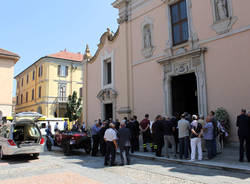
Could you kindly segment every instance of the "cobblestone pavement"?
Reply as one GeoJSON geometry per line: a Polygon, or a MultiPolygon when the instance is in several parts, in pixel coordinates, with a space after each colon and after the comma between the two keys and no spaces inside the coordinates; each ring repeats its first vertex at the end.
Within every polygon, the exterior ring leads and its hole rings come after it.
{"type": "MultiPolygon", "coordinates": [[[[41,154],[39,160],[33,160],[28,157],[22,156],[9,158],[4,161],[0,161],[0,184],[103,184],[125,184],[129,183],[134,184],[195,184],[217,183],[222,184],[232,183],[233,184],[250,184],[250,176],[246,174],[234,173],[225,171],[209,169],[171,163],[163,163],[154,161],[132,158],[132,165],[120,167],[121,166],[111,167],[103,167],[103,157],[91,157],[81,152],[74,152],[74,155],[66,157],[58,150],[41,154]]],[[[117,162],[121,159],[117,156],[117,162]]]]}

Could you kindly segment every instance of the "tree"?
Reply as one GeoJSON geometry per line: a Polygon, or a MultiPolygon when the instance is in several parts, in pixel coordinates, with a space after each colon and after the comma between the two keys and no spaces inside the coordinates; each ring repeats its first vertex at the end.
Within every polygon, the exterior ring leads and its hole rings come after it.
{"type": "Polygon", "coordinates": [[[81,116],[82,110],[81,101],[82,99],[77,97],[77,92],[75,91],[74,90],[73,94],[68,96],[67,109],[65,116],[69,118],[69,121],[73,121],[78,120],[81,116]]]}

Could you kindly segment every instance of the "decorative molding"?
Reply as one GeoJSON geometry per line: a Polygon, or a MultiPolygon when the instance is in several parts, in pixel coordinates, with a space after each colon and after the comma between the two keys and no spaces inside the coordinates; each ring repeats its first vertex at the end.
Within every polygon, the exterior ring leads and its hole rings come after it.
{"type": "Polygon", "coordinates": [[[207,51],[207,48],[203,47],[205,48],[201,48],[193,50],[187,51],[187,52],[176,55],[170,56],[165,57],[157,61],[158,63],[163,64],[174,61],[174,60],[178,60],[192,56],[192,57],[196,55],[197,56],[198,56],[207,51]]]}
{"type": "Polygon", "coordinates": [[[233,16],[232,0],[211,0],[212,8],[213,19],[213,23],[211,26],[212,29],[218,34],[223,34],[229,32],[234,24],[238,19],[236,16],[233,16]]]}
{"type": "Polygon", "coordinates": [[[207,101],[206,80],[205,69],[204,56],[204,52],[208,49],[204,48],[193,50],[192,50],[185,53],[170,57],[164,58],[157,62],[163,65],[163,88],[165,99],[165,111],[164,113],[169,116],[171,116],[173,112],[172,111],[172,92],[171,79],[172,77],[189,73],[195,73],[197,81],[198,106],[199,115],[206,115],[207,113],[207,101]]]}
{"type": "Polygon", "coordinates": [[[110,88],[105,88],[107,89],[103,89],[97,94],[97,98],[100,100],[101,104],[101,115],[103,120],[105,117],[105,112],[104,105],[107,104],[112,103],[113,107],[113,119],[116,119],[116,101],[118,94],[114,89],[110,88]]]}
{"type": "Polygon", "coordinates": [[[119,35],[119,31],[120,27],[119,26],[115,34],[114,34],[109,30],[111,29],[107,29],[107,31],[102,35],[100,39],[100,43],[98,44],[98,48],[94,56],[90,59],[88,63],[92,63],[95,62],[100,53],[101,50],[104,46],[106,40],[111,41],[109,42],[114,42],[118,36],[119,35]]]}
{"type": "Polygon", "coordinates": [[[229,32],[232,28],[233,24],[236,22],[238,18],[236,17],[231,17],[233,18],[229,18],[219,22],[217,22],[212,25],[211,24],[211,28],[215,31],[216,31],[217,34],[223,34],[229,32]]]}
{"type": "Polygon", "coordinates": [[[131,15],[129,7],[131,0],[116,0],[113,4],[112,2],[112,6],[115,8],[119,9],[119,18],[117,20],[118,24],[121,24],[128,21],[129,20],[129,16],[131,15]]]}
{"type": "Polygon", "coordinates": [[[250,25],[247,26],[236,30],[234,30],[232,31],[224,34],[218,35],[214,37],[212,37],[208,39],[199,41],[199,43],[200,45],[208,43],[214,41],[227,37],[235,35],[241,33],[248,31],[250,31],[250,25]]]}

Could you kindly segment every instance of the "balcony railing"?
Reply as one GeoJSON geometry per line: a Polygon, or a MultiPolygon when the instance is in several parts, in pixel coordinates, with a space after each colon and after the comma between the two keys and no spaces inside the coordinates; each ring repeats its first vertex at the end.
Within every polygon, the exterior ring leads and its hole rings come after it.
{"type": "Polygon", "coordinates": [[[57,98],[59,103],[66,103],[68,100],[68,98],[66,97],[59,97],[57,98]]]}

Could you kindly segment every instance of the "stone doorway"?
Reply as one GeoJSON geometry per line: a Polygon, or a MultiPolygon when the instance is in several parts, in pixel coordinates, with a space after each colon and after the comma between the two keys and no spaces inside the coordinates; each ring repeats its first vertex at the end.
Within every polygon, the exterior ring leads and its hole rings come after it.
{"type": "Polygon", "coordinates": [[[109,104],[104,104],[105,119],[105,120],[109,120],[110,118],[113,119],[113,104],[111,103],[107,103],[109,104]]]}
{"type": "Polygon", "coordinates": [[[198,107],[197,88],[197,82],[196,78],[195,73],[188,73],[190,74],[186,74],[177,76],[173,76],[171,80],[172,96],[172,104],[173,114],[179,113],[180,114],[187,112],[190,114],[198,114],[198,107]]]}
{"type": "MultiPolygon", "coordinates": [[[[192,50],[188,51],[182,48],[181,51],[175,55],[166,57],[159,60],[157,62],[163,65],[163,87],[165,100],[164,109],[164,113],[169,116],[174,115],[174,111],[177,111],[173,109],[173,96],[172,81],[173,80],[180,78],[181,81],[182,76],[188,75],[193,76],[188,80],[193,80],[192,84],[194,87],[196,82],[197,109],[194,105],[191,110],[199,115],[207,116],[207,101],[206,80],[206,76],[204,52],[206,51],[206,48],[199,48],[192,50]]],[[[179,86],[173,87],[173,88],[177,88],[179,86]]],[[[192,101],[196,101],[195,99],[192,101]]],[[[186,82],[181,82],[184,83],[186,82]]]]}

